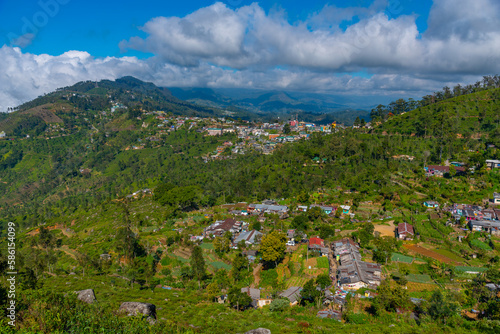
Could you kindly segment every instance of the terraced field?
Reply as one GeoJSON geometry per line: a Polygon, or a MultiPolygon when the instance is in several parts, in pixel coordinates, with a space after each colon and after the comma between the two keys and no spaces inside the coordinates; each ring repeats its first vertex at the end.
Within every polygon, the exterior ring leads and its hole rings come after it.
{"type": "Polygon", "coordinates": [[[416,245],[405,244],[404,247],[413,252],[422,255],[426,257],[429,257],[441,262],[458,265],[462,265],[462,263],[454,260],[448,257],[420,246],[416,245]]]}

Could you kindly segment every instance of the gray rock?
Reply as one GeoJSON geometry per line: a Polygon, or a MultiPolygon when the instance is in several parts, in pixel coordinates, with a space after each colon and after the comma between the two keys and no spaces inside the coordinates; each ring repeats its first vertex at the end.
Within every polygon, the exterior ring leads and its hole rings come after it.
{"type": "Polygon", "coordinates": [[[120,307],[118,311],[120,312],[127,313],[128,316],[133,316],[142,314],[144,318],[147,317],[150,322],[156,320],[156,306],[152,304],[148,303],[134,302],[123,302],[120,307]]]}
{"type": "Polygon", "coordinates": [[[269,329],[261,328],[257,328],[259,329],[254,329],[246,332],[245,334],[271,334],[271,331],[269,329]]]}
{"type": "Polygon", "coordinates": [[[93,289],[87,289],[85,290],[77,291],[74,293],[78,294],[77,299],[78,299],[89,304],[91,304],[95,302],[96,300],[95,294],[93,289]]]}

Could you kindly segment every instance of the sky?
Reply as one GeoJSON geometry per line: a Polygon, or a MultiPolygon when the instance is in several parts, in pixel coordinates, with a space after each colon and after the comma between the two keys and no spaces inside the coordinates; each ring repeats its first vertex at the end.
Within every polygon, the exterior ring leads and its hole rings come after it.
{"type": "Polygon", "coordinates": [[[265,0],[258,2],[239,0],[214,1],[204,0],[174,1],[162,0],[122,1],[70,0],[0,0],[0,112],[61,87],[85,80],[113,79],[128,75],[163,86],[200,87],[229,87],[326,93],[338,95],[385,97],[420,97],[448,85],[472,83],[485,75],[500,73],[500,0],[379,0],[287,1],[265,0]]]}

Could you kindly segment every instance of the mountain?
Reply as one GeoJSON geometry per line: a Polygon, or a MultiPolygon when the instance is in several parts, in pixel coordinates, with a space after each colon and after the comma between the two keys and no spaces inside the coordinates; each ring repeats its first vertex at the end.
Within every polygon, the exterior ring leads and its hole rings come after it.
{"type": "Polygon", "coordinates": [[[434,103],[416,109],[402,114],[389,117],[386,122],[378,126],[374,130],[375,134],[385,132],[391,134],[399,133],[398,134],[419,136],[426,137],[430,136],[437,137],[459,137],[469,138],[473,137],[477,138],[490,136],[489,140],[494,140],[497,135],[491,133],[497,129],[500,124],[500,88],[494,88],[483,90],[468,94],[450,98],[434,103]]]}
{"type": "MultiPolygon", "coordinates": [[[[281,119],[293,119],[297,117],[301,120],[321,124],[336,122],[351,125],[358,116],[368,121],[370,119],[369,110],[374,106],[372,97],[356,97],[351,98],[344,96],[301,92],[279,91],[269,91],[253,89],[227,88],[190,88],[168,87],[169,91],[177,98],[199,105],[222,108],[231,107],[249,111],[264,120],[281,119]]],[[[376,101],[389,102],[388,98],[380,98],[376,101]]]]}
{"type": "MultiPolygon", "coordinates": [[[[206,117],[219,117],[231,115],[246,119],[253,117],[248,112],[235,109],[223,110],[216,107],[205,106],[184,101],[172,95],[167,88],[158,87],[152,83],[142,81],[131,76],[118,79],[114,81],[104,80],[97,82],[90,81],[80,82],[70,86],[62,88],[21,105],[13,112],[0,118],[0,131],[5,131],[7,135],[16,136],[37,135],[51,124],[58,124],[70,131],[75,131],[84,126],[93,126],[100,112],[111,109],[117,106],[124,106],[123,110],[131,110],[135,108],[140,108],[147,111],[161,110],[176,115],[206,117]]],[[[117,113],[110,116],[110,121],[114,121],[121,114],[117,113]]]]}

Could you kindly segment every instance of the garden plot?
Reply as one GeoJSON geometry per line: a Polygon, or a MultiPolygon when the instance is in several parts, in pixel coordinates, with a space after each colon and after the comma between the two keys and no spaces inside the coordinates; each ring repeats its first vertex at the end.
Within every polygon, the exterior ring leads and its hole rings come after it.
{"type": "Polygon", "coordinates": [[[458,265],[463,264],[461,263],[453,260],[448,257],[443,255],[427,249],[420,246],[415,245],[405,244],[404,247],[411,251],[424,256],[429,257],[441,262],[453,264],[458,265]]]}

